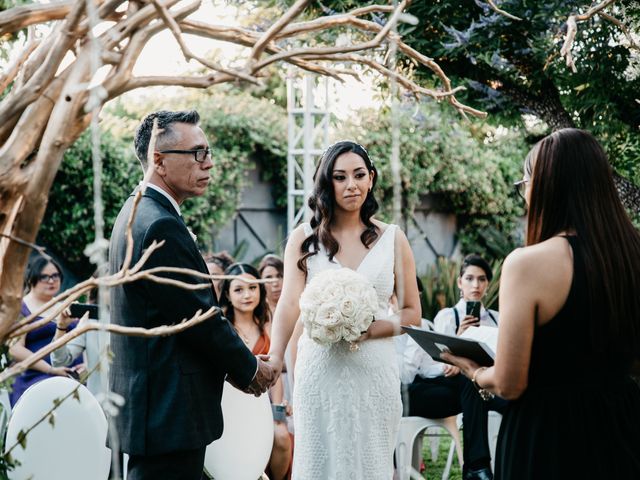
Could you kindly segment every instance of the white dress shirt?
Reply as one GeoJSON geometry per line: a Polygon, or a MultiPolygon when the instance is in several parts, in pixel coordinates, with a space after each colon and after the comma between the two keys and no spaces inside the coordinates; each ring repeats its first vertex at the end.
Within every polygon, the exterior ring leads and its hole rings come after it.
{"type": "MultiPolygon", "coordinates": [[[[435,378],[443,375],[443,369],[445,364],[436,361],[407,334],[399,336],[406,338],[401,357],[400,379],[403,384],[408,384],[412,383],[416,375],[425,378],[435,378]]],[[[422,319],[421,329],[431,329],[428,320],[422,319]]]]}
{"type": "MultiPolygon", "coordinates": [[[[455,308],[458,312],[460,324],[466,315],[466,301],[462,299],[452,308],[446,308],[439,311],[434,320],[435,331],[449,335],[456,335],[457,331],[455,317],[453,310],[455,308]]],[[[480,315],[480,325],[495,327],[498,327],[499,313],[494,310],[487,310],[482,304],[480,315]]]]}

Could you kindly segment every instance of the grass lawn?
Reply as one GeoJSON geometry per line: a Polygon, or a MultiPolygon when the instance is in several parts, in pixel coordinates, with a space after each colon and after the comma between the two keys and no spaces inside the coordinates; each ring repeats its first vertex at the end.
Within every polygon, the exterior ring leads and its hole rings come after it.
{"type": "MultiPolygon", "coordinates": [[[[429,438],[425,436],[423,446],[423,457],[426,469],[423,473],[423,477],[432,480],[441,479],[443,471],[444,471],[449,450],[452,439],[448,436],[440,437],[438,457],[434,463],[431,459],[431,455],[429,438]]],[[[454,455],[453,464],[450,471],[449,480],[462,480],[462,472],[456,456],[454,455]]]]}

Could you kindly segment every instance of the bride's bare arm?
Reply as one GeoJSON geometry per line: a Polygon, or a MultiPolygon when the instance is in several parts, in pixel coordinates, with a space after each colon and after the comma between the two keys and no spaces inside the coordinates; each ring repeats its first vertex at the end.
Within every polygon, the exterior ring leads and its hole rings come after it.
{"type": "Polygon", "coordinates": [[[301,245],[305,238],[304,229],[300,226],[292,232],[285,249],[284,262],[284,270],[282,292],[274,314],[270,354],[275,361],[276,356],[281,369],[285,350],[300,314],[299,300],[305,286],[305,275],[296,265],[301,255],[300,251],[301,245]]]}
{"type": "Polygon", "coordinates": [[[367,338],[379,338],[397,335],[403,333],[399,326],[420,326],[421,314],[421,308],[417,283],[414,257],[409,243],[404,233],[398,227],[396,231],[395,244],[395,263],[394,267],[395,283],[395,292],[398,302],[398,310],[395,314],[399,320],[393,319],[389,320],[379,319],[372,324],[367,333],[367,338]]]}

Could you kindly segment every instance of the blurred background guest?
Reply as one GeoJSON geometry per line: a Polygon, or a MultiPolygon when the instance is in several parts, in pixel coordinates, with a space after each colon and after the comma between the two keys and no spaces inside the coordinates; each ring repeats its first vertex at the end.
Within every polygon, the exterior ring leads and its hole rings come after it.
{"type": "Polygon", "coordinates": [[[261,261],[258,267],[258,271],[262,279],[269,279],[273,282],[265,283],[265,287],[267,296],[267,301],[271,314],[274,312],[282,291],[282,285],[284,266],[282,259],[277,256],[272,254],[267,254],[261,261]]]}
{"type": "Polygon", "coordinates": [[[461,297],[458,303],[451,308],[442,309],[436,316],[434,320],[435,330],[450,335],[460,335],[471,326],[487,326],[498,327],[499,314],[497,311],[488,309],[482,304],[482,300],[493,277],[492,269],[486,260],[474,253],[466,256],[463,260],[457,282],[461,297]],[[467,302],[481,302],[479,317],[467,313],[467,302]]]}
{"type": "MultiPolygon", "coordinates": [[[[405,410],[409,416],[419,416],[427,418],[443,418],[463,413],[463,480],[492,480],[490,448],[488,442],[488,410],[503,412],[507,405],[506,401],[497,396],[488,402],[483,400],[470,380],[460,374],[459,368],[433,360],[413,339],[408,338],[403,354],[403,364],[401,368],[401,380],[403,384],[408,385],[405,400],[405,410]]],[[[434,322],[436,331],[452,335],[460,335],[469,327],[482,325],[497,328],[499,316],[497,311],[487,309],[480,303],[479,317],[467,313],[467,302],[481,302],[493,277],[493,273],[488,263],[480,255],[470,254],[463,259],[457,283],[462,298],[455,306],[441,310],[436,316],[434,322]]],[[[432,328],[428,321],[422,320],[422,327],[426,329],[432,328]]]]}
{"type": "MultiPolygon", "coordinates": [[[[231,255],[226,251],[223,251],[205,255],[204,258],[209,274],[214,275],[223,275],[224,271],[235,261],[231,255]]],[[[220,286],[221,280],[212,280],[217,298],[220,299],[220,286]]]]}
{"type": "MultiPolygon", "coordinates": [[[[28,267],[25,280],[25,295],[22,302],[21,317],[27,317],[53,299],[59,292],[63,277],[61,267],[53,260],[38,256],[33,258],[28,267]]],[[[9,354],[17,361],[22,361],[51,342],[57,329],[65,333],[75,326],[70,317],[63,311],[58,317],[20,337],[14,345],[10,347],[9,354]]],[[[77,379],[77,371],[83,360],[77,359],[68,366],[54,367],[48,355],[17,377],[13,385],[10,400],[12,408],[27,388],[40,381],[53,376],[72,376],[77,379]]],[[[36,322],[47,315],[46,311],[32,321],[36,322]]]]}
{"type": "MultiPolygon", "coordinates": [[[[267,294],[264,284],[248,283],[239,279],[221,281],[221,290],[219,303],[226,317],[232,324],[240,337],[255,355],[267,354],[270,347],[271,314],[267,302],[267,294]]],[[[281,377],[271,389],[269,393],[274,412],[274,443],[268,467],[270,479],[281,480],[288,477],[292,459],[292,439],[289,433],[285,419],[277,415],[287,408],[283,395],[283,385],[281,377]]],[[[234,275],[251,280],[256,280],[260,278],[259,272],[252,265],[241,263],[234,263],[224,271],[224,275],[234,275]]]]}
{"type": "MultiPolygon", "coordinates": [[[[100,355],[106,354],[106,349],[101,349],[99,336],[100,332],[93,330],[85,333],[73,339],[61,347],[51,353],[51,362],[54,367],[62,367],[72,365],[78,358],[82,358],[89,376],[86,380],[87,388],[95,395],[102,391],[101,381],[101,377],[96,368],[100,360],[100,355]]],[[[58,323],[59,328],[57,328],[53,341],[65,334],[64,329],[73,321],[78,321],[77,317],[72,319],[69,311],[58,323]]],[[[87,322],[91,320],[98,321],[98,315],[90,313],[87,318],[84,318],[79,321],[77,326],[80,327],[87,322]]],[[[97,305],[97,296],[98,290],[94,289],[90,293],[88,301],[90,305],[97,305]]],[[[102,364],[108,368],[108,361],[102,364]]],[[[105,372],[105,378],[108,378],[108,372],[105,372]]]]}

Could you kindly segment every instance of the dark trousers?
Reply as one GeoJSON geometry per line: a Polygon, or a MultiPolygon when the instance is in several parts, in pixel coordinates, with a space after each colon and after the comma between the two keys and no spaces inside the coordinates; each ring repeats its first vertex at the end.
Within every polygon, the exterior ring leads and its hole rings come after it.
{"type": "Polygon", "coordinates": [[[506,401],[497,397],[488,402],[482,400],[471,381],[462,375],[451,377],[421,378],[417,376],[407,389],[405,411],[410,416],[419,416],[429,418],[443,418],[463,413],[463,452],[465,471],[469,468],[483,468],[490,465],[491,458],[488,443],[488,429],[487,422],[489,409],[502,413],[507,405],[506,401]]]}
{"type": "Polygon", "coordinates": [[[130,455],[127,468],[127,480],[200,480],[207,477],[203,476],[204,459],[206,447],[198,449],[185,451],[173,452],[160,455],[148,456],[130,455]]]}

